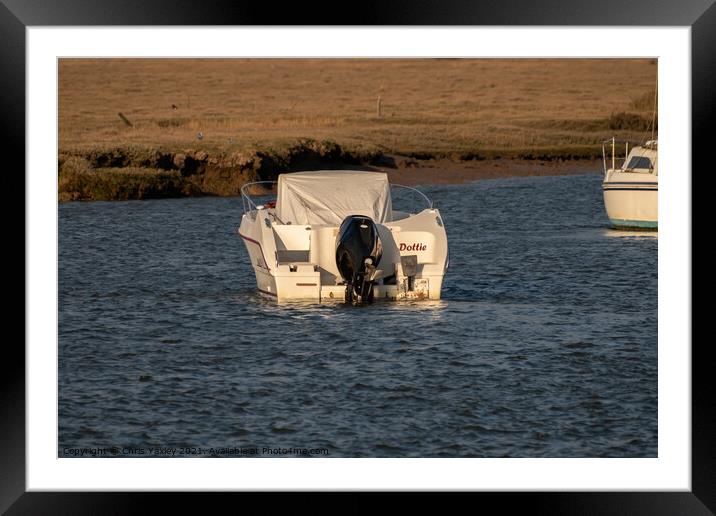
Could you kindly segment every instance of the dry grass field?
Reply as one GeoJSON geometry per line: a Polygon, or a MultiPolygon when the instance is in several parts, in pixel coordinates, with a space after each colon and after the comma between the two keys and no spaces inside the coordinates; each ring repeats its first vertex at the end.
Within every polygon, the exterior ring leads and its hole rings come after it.
{"type": "MultiPolygon", "coordinates": [[[[61,173],[69,155],[76,161],[64,172],[87,174],[87,170],[130,167],[180,171],[185,178],[197,171],[183,165],[187,159],[206,164],[195,168],[203,172],[216,167],[260,171],[255,155],[271,155],[275,166],[287,164],[274,156],[305,156],[306,141],[318,160],[324,153],[359,161],[379,155],[395,155],[421,159],[442,158],[456,161],[492,158],[561,159],[596,157],[601,151],[600,142],[615,135],[621,138],[642,139],[651,125],[657,66],[653,59],[61,59],[59,63],[59,142],[61,173]],[[141,157],[146,152],[154,153],[155,158],[141,157]]],[[[245,173],[224,190],[204,178],[204,193],[232,194],[245,173]]]]}

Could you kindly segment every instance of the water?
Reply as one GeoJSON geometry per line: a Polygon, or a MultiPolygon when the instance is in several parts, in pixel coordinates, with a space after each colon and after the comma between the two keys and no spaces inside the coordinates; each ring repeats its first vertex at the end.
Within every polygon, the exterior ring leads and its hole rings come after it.
{"type": "Polygon", "coordinates": [[[422,188],[439,206],[448,232],[451,261],[440,302],[379,303],[363,308],[340,305],[300,304],[279,305],[258,295],[243,243],[235,234],[241,217],[240,199],[212,198],[131,202],[68,203],[59,205],[59,456],[72,456],[77,448],[112,448],[118,456],[146,455],[158,447],[173,448],[175,455],[232,456],[243,452],[272,457],[264,448],[325,449],[329,457],[655,457],[657,453],[657,236],[609,231],[597,175],[506,179],[422,188]]]}

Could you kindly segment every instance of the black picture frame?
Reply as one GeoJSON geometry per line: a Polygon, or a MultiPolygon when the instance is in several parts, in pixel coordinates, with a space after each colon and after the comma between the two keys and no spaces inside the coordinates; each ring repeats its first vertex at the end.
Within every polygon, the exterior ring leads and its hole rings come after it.
{"type": "MultiPolygon", "coordinates": [[[[707,172],[709,124],[716,118],[716,7],[713,0],[635,0],[623,5],[615,1],[559,0],[493,0],[480,2],[467,0],[429,0],[414,4],[403,1],[360,3],[351,10],[333,3],[283,3],[280,7],[267,3],[218,0],[201,2],[196,0],[52,0],[0,0],[0,116],[5,135],[2,146],[14,150],[8,170],[25,170],[25,122],[25,30],[28,26],[149,25],[468,25],[623,26],[691,26],[692,76],[692,169],[707,172]]],[[[716,403],[706,340],[670,343],[692,348],[692,491],[681,492],[483,493],[479,495],[500,504],[500,510],[528,507],[530,512],[557,514],[595,514],[612,513],[645,514],[709,514],[716,511],[716,474],[715,469],[716,403]]],[[[186,507],[185,493],[52,493],[26,492],[25,391],[25,348],[18,338],[5,341],[0,378],[0,442],[4,444],[0,461],[0,510],[12,514],[49,514],[120,513],[141,511],[148,501],[159,501],[165,510],[186,507]]],[[[16,174],[17,184],[7,183],[25,195],[24,175],[16,174]]],[[[224,504],[235,493],[224,493],[211,501],[224,504]]],[[[23,252],[23,267],[28,258],[23,252]]]]}

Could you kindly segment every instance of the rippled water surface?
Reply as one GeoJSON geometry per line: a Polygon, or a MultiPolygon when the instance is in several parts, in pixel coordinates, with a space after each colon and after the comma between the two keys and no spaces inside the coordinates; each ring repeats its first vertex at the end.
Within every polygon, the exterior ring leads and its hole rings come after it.
{"type": "Polygon", "coordinates": [[[332,304],[277,304],[258,295],[244,245],[235,233],[241,218],[241,199],[211,198],[130,202],[67,203],[59,205],[59,456],[68,456],[70,448],[114,448],[122,453],[172,446],[176,453],[233,454],[225,448],[256,449],[265,457],[264,448],[326,449],[329,457],[461,457],[640,457],[657,455],[657,236],[612,231],[604,214],[599,175],[488,180],[469,184],[423,187],[441,211],[448,233],[451,261],[440,302],[380,303],[362,308],[332,304]]]}

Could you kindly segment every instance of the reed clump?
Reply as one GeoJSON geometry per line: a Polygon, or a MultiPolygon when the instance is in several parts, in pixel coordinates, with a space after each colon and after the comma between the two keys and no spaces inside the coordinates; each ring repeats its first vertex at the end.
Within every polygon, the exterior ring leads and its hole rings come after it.
{"type": "Polygon", "coordinates": [[[60,201],[75,200],[114,200],[153,199],[192,196],[198,193],[194,185],[182,178],[178,172],[158,171],[154,169],[131,167],[122,168],[104,168],[61,172],[59,177],[60,201]]]}
{"type": "MultiPolygon", "coordinates": [[[[607,121],[609,129],[615,131],[622,131],[645,132],[651,130],[652,118],[633,113],[625,112],[619,112],[617,113],[612,113],[607,121]]],[[[655,123],[657,130],[658,128],[658,122],[655,123]]]]}

